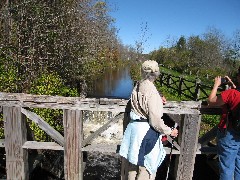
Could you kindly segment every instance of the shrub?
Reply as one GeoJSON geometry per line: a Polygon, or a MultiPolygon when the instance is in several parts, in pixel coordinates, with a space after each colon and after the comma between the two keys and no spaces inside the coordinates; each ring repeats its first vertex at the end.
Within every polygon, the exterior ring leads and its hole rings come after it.
{"type": "MultiPolygon", "coordinates": [[[[78,94],[76,89],[72,89],[64,85],[64,83],[62,79],[55,73],[48,74],[46,73],[44,74],[43,74],[33,82],[30,91],[31,94],[46,95],[50,95],[55,96],[53,95],[68,96],[78,96],[78,94]]],[[[44,109],[34,108],[33,111],[46,121],[46,122],[56,130],[62,134],[63,134],[63,123],[62,118],[63,120],[63,114],[62,110],[59,109],[55,110],[51,109],[44,109]]],[[[51,141],[51,138],[33,122],[30,122],[30,127],[34,132],[34,136],[36,140],[41,141],[51,141]]]]}

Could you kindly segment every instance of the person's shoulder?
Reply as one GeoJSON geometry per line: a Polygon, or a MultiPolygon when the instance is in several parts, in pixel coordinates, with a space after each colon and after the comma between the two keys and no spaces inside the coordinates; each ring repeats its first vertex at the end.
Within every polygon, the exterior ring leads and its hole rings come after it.
{"type": "Polygon", "coordinates": [[[234,89],[228,89],[226,90],[225,90],[220,93],[223,99],[223,97],[228,97],[230,95],[236,94],[236,90],[234,89]]]}
{"type": "Polygon", "coordinates": [[[145,80],[141,82],[140,85],[141,90],[142,88],[146,90],[147,89],[151,89],[155,87],[155,85],[151,82],[149,80],[145,80]]]}
{"type": "Polygon", "coordinates": [[[228,92],[233,93],[240,94],[240,90],[238,89],[230,89],[228,90],[232,90],[228,92]]]}
{"type": "Polygon", "coordinates": [[[231,96],[236,97],[240,97],[240,91],[236,89],[229,89],[224,91],[221,93],[221,94],[225,96],[231,96]]]}
{"type": "Polygon", "coordinates": [[[235,96],[239,98],[240,96],[240,91],[238,89],[234,89],[234,91],[232,91],[235,96]]]}
{"type": "Polygon", "coordinates": [[[229,89],[222,92],[226,93],[240,93],[240,91],[236,89],[229,89]]]}

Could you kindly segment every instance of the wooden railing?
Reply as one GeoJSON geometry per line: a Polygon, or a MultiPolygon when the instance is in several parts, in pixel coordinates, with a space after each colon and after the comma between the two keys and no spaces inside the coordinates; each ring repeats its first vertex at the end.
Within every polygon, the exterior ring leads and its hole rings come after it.
{"type": "MultiPolygon", "coordinates": [[[[179,96],[183,96],[187,98],[188,99],[196,101],[203,100],[204,100],[208,97],[210,90],[211,92],[212,87],[207,85],[203,84],[200,79],[196,79],[195,81],[192,81],[180,76],[175,76],[167,73],[161,72],[161,73],[157,82],[161,86],[165,86],[170,89],[171,89],[178,93],[176,94],[179,96]]],[[[224,88],[220,87],[219,90],[220,91],[224,90],[224,88]]]]}
{"type": "MultiPolygon", "coordinates": [[[[98,151],[102,152],[106,151],[110,151],[118,153],[119,144],[113,145],[102,144],[97,145],[91,143],[93,139],[116,122],[122,120],[125,128],[129,120],[129,101],[122,99],[108,99],[104,98],[96,99],[81,99],[77,97],[69,97],[51,96],[11,93],[0,93],[0,109],[3,113],[4,129],[5,139],[0,140],[0,147],[4,147],[6,152],[6,161],[7,179],[29,179],[28,149],[39,149],[64,150],[64,176],[66,180],[82,180],[84,168],[83,163],[83,151],[98,151]],[[109,121],[96,131],[85,139],[83,137],[83,117],[82,115],[84,110],[97,111],[112,111],[115,115],[109,121]],[[63,117],[64,135],[62,135],[53,128],[40,117],[28,108],[38,108],[63,109],[63,117]],[[53,142],[45,142],[29,141],[27,138],[26,118],[33,121],[53,139],[53,142]]],[[[201,118],[201,114],[219,114],[219,108],[209,108],[202,105],[201,102],[191,101],[185,101],[183,102],[168,102],[164,107],[164,113],[168,115],[170,119],[177,122],[180,126],[178,140],[174,144],[175,147],[173,153],[178,155],[179,161],[178,161],[176,177],[177,180],[188,180],[192,179],[196,154],[207,153],[216,153],[214,149],[209,149],[206,142],[212,139],[214,135],[207,134],[198,141],[201,118]]],[[[128,166],[126,160],[122,159],[121,177],[123,180],[127,179],[128,166]]],[[[166,152],[169,153],[170,149],[165,147],[166,152]]]]}

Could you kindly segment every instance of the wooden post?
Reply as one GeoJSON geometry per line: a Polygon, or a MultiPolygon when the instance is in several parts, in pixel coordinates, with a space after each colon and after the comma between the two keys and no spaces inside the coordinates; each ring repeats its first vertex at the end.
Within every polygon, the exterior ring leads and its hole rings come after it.
{"type": "Polygon", "coordinates": [[[159,76],[159,80],[160,86],[164,86],[163,85],[164,74],[162,72],[159,76]]]}
{"type": "Polygon", "coordinates": [[[171,79],[171,75],[169,74],[167,77],[167,87],[169,87],[171,85],[172,81],[171,79]]]}
{"type": "Polygon", "coordinates": [[[199,114],[186,114],[184,119],[183,126],[182,136],[180,153],[176,180],[192,180],[194,167],[195,161],[196,153],[198,142],[198,137],[200,126],[201,119],[201,115],[199,114]]]}
{"type": "Polygon", "coordinates": [[[194,100],[197,101],[198,101],[198,100],[200,96],[200,92],[201,80],[200,79],[196,79],[195,85],[196,83],[195,88],[194,100]]]}
{"type": "Polygon", "coordinates": [[[179,77],[179,82],[178,91],[178,95],[181,96],[182,92],[182,88],[183,80],[185,80],[181,77],[179,77]]]}
{"type": "MultiPolygon", "coordinates": [[[[122,157],[121,158],[121,180],[128,180],[128,178],[129,164],[128,160],[122,157]]],[[[123,132],[124,132],[130,120],[129,113],[125,113],[124,115],[123,128],[123,132]]]]}
{"type": "Polygon", "coordinates": [[[64,132],[64,138],[65,142],[64,147],[64,167],[65,179],[68,180],[83,180],[83,162],[82,147],[82,143],[83,135],[82,137],[83,129],[82,112],[78,110],[64,110],[63,116],[64,132]]]}
{"type": "Polygon", "coordinates": [[[26,117],[21,113],[21,107],[3,107],[4,132],[5,138],[6,163],[7,175],[7,179],[15,180],[16,179],[23,180],[27,180],[29,179],[28,170],[28,154],[27,150],[23,149],[22,146],[27,140],[27,138],[26,117]]]}
{"type": "MultiPolygon", "coordinates": [[[[122,157],[121,158],[121,180],[128,180],[129,164],[128,160],[122,157]]],[[[131,107],[130,101],[128,101],[126,108],[126,112],[124,113],[123,128],[123,134],[125,130],[126,129],[128,124],[129,124],[130,120],[130,112],[129,114],[131,107]]]]}

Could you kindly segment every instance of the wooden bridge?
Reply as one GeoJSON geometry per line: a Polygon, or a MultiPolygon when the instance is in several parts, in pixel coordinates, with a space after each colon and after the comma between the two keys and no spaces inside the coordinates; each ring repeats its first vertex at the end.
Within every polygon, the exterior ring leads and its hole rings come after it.
{"type": "MultiPolygon", "coordinates": [[[[82,180],[84,168],[83,155],[83,151],[98,151],[102,152],[107,151],[118,152],[119,144],[114,145],[97,145],[91,144],[92,140],[115,123],[122,120],[125,128],[129,120],[129,101],[122,99],[109,99],[103,98],[97,99],[91,98],[81,99],[77,97],[67,97],[10,93],[0,93],[0,109],[3,114],[4,128],[5,139],[0,140],[0,147],[5,147],[6,155],[6,163],[7,179],[21,179],[25,180],[29,179],[28,149],[39,149],[64,150],[64,176],[66,180],[82,180]],[[83,117],[82,115],[84,110],[97,111],[108,111],[112,112],[116,115],[95,132],[86,138],[83,138],[83,117]],[[38,108],[63,109],[63,117],[64,135],[61,134],[53,128],[40,117],[28,108],[38,108]],[[53,142],[46,142],[28,141],[27,136],[27,127],[26,129],[27,118],[33,121],[53,139],[53,142]]],[[[175,148],[173,154],[179,154],[179,160],[176,169],[176,180],[188,180],[192,179],[196,155],[206,153],[216,153],[215,149],[206,145],[213,137],[214,139],[216,127],[200,139],[198,139],[201,120],[201,114],[220,114],[220,108],[209,108],[196,101],[186,101],[182,102],[168,102],[164,107],[164,111],[172,120],[177,122],[180,126],[179,132],[178,143],[174,143],[175,148]]],[[[121,168],[121,179],[127,179],[127,165],[123,158],[121,168]]],[[[165,147],[168,154],[170,149],[165,147]]]]}

